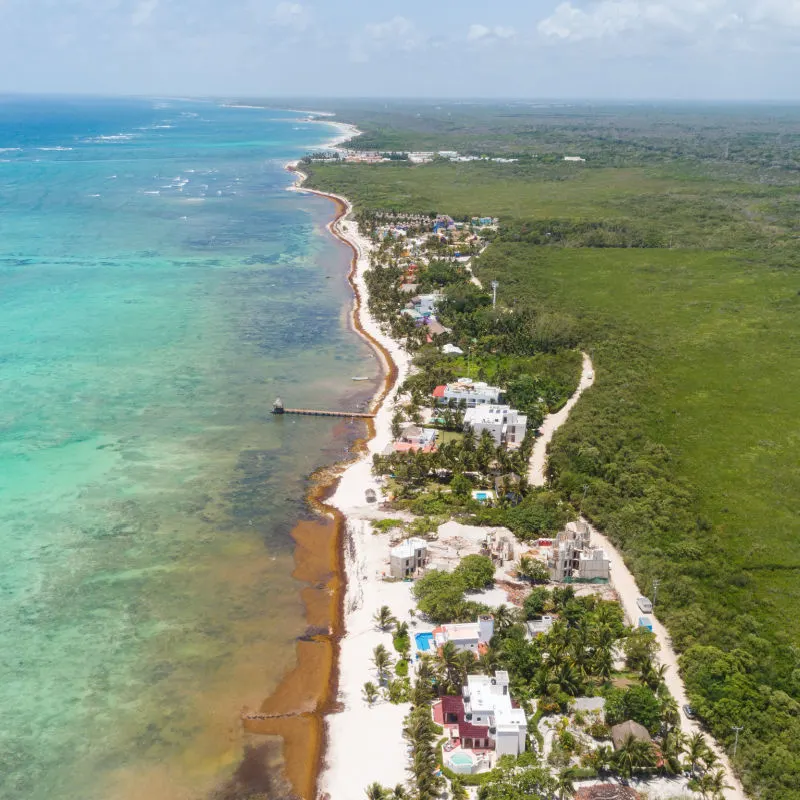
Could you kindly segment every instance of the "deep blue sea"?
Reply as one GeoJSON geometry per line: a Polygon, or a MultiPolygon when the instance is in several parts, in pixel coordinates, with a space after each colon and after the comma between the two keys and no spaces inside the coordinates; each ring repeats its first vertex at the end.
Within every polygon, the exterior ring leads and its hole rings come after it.
{"type": "Polygon", "coordinates": [[[289,192],[284,163],[318,147],[336,133],[330,125],[305,121],[299,112],[224,107],[213,102],[165,100],[103,100],[0,97],[0,757],[0,798],[80,800],[198,796],[238,763],[243,746],[236,720],[241,706],[257,707],[294,663],[294,642],[305,626],[289,533],[305,509],[306,475],[334,459],[361,430],[336,428],[325,418],[274,419],[269,413],[276,394],[291,403],[342,409],[365,399],[374,387],[351,382],[351,375],[379,375],[377,361],[348,325],[350,251],[324,230],[334,208],[323,198],[289,192]]]}

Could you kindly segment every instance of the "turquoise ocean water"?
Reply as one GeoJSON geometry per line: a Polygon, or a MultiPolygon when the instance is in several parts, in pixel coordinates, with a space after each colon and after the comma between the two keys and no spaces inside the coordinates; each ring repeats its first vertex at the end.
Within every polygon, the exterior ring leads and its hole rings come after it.
{"type": "Polygon", "coordinates": [[[19,798],[191,797],[235,764],[241,750],[235,719],[242,705],[257,706],[294,662],[294,641],[305,629],[299,584],[293,579],[291,528],[307,512],[303,500],[308,472],[337,458],[361,429],[320,419],[274,419],[269,413],[274,396],[310,406],[344,408],[366,400],[375,384],[352,384],[351,375],[379,376],[377,361],[346,323],[351,294],[345,279],[350,253],[324,231],[333,209],[327,200],[285,191],[291,180],[282,165],[331,138],[331,126],[303,122],[295,112],[230,108],[202,101],[0,99],[0,713],[0,798],[19,798]]]}

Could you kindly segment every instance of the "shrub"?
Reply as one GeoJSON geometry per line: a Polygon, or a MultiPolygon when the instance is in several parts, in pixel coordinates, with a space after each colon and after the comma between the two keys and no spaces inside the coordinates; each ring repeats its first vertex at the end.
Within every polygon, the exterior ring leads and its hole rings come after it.
{"type": "Polygon", "coordinates": [[[395,671],[398,676],[403,677],[407,677],[409,670],[408,661],[402,659],[397,662],[395,667],[395,671]]]}
{"type": "Polygon", "coordinates": [[[478,591],[493,583],[495,570],[494,565],[489,557],[478,555],[469,555],[463,558],[453,573],[455,577],[461,581],[462,589],[466,591],[478,591]]]}

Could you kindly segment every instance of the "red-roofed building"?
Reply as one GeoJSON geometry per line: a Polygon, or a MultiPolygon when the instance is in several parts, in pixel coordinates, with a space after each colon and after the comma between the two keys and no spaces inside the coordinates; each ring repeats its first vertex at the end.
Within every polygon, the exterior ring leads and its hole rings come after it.
{"type": "Polygon", "coordinates": [[[433,706],[434,719],[446,729],[451,730],[451,738],[460,740],[461,747],[468,749],[489,749],[494,745],[490,737],[488,725],[474,725],[465,718],[464,702],[462,696],[444,696],[433,706]]]}
{"type": "Polygon", "coordinates": [[[444,398],[446,387],[445,385],[440,385],[435,388],[433,392],[433,397],[438,398],[444,398]]]}

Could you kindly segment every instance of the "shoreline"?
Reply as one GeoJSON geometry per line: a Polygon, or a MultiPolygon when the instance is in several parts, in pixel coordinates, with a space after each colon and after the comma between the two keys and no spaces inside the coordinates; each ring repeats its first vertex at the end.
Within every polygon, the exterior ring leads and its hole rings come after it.
{"type": "MultiPolygon", "coordinates": [[[[257,712],[242,711],[244,731],[263,736],[277,736],[283,739],[284,773],[294,792],[306,800],[312,800],[320,794],[323,776],[330,772],[331,716],[342,715],[348,710],[340,701],[341,688],[352,683],[342,671],[342,650],[347,641],[348,617],[344,602],[352,577],[346,553],[352,511],[364,497],[363,470],[371,477],[371,454],[391,439],[391,418],[387,400],[407,372],[411,361],[396,342],[384,334],[367,309],[368,294],[364,274],[369,267],[370,242],[359,233],[355,222],[348,219],[353,205],[344,197],[302,187],[307,177],[298,167],[298,162],[289,162],[285,168],[296,178],[289,190],[314,194],[335,203],[334,217],[326,226],[331,235],[351,248],[352,256],[347,279],[354,293],[349,317],[353,330],[369,344],[381,364],[384,379],[369,403],[376,417],[366,420],[367,435],[353,444],[354,459],[321,468],[313,474],[306,500],[319,519],[297,523],[292,533],[296,543],[294,577],[309,584],[302,594],[308,631],[296,644],[296,663],[257,712]]],[[[332,148],[360,133],[354,126],[337,123],[343,132],[324,146],[332,148]]]]}

